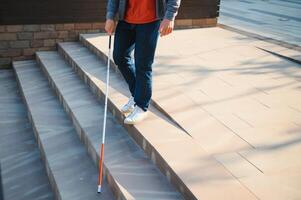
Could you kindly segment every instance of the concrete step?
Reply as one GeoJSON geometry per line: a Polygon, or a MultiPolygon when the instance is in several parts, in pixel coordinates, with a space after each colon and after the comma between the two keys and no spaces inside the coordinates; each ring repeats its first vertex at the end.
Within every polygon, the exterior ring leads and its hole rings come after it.
{"type": "Polygon", "coordinates": [[[2,175],[1,170],[1,161],[0,164],[0,200],[4,200],[3,193],[3,187],[2,180],[2,176],[1,173],[2,175]]]}
{"type": "Polygon", "coordinates": [[[12,69],[8,70],[1,70],[0,75],[0,153],[0,199],[11,200],[29,200],[38,199],[49,200],[54,199],[45,168],[42,161],[39,149],[29,122],[27,118],[26,108],[23,102],[16,82],[16,78],[12,69]]]}
{"type": "Polygon", "coordinates": [[[85,148],[81,143],[71,122],[61,106],[58,100],[49,86],[48,82],[35,61],[30,60],[28,61],[21,61],[13,62],[13,65],[24,101],[27,107],[28,115],[30,121],[44,161],[49,179],[56,199],[69,200],[84,200],[93,200],[98,199],[113,200],[113,195],[105,183],[102,195],[97,194],[97,183],[98,171],[89,156],[85,148]]]}
{"type": "MultiPolygon", "coordinates": [[[[109,174],[109,181],[117,199],[124,199],[128,200],[133,199],[145,200],[158,199],[171,200],[182,199],[181,194],[174,189],[164,176],[127,133],[125,129],[116,121],[111,113],[108,113],[107,130],[105,149],[105,158],[104,163],[106,174],[109,174]]],[[[99,146],[101,141],[102,133],[101,134],[103,119],[103,103],[98,101],[90,90],[88,86],[84,84],[73,70],[58,52],[37,52],[37,59],[50,82],[73,122],[79,136],[85,145],[97,166],[99,159],[99,146]]]]}
{"type": "MultiPolygon", "coordinates": [[[[183,195],[187,199],[191,200],[196,199],[256,199],[256,196],[247,189],[222,165],[209,154],[201,148],[191,137],[159,111],[151,104],[149,117],[142,123],[132,126],[124,125],[123,122],[124,117],[119,108],[126,102],[129,95],[127,87],[119,73],[115,73],[113,68],[110,74],[110,87],[109,108],[120,123],[124,126],[135,141],[139,144],[167,178],[183,195]]],[[[90,48],[94,53],[105,58],[105,54],[91,44],[82,36],[81,40],[87,48],[76,42],[63,43],[59,43],[58,48],[59,52],[64,56],[81,78],[89,85],[92,92],[100,98],[104,98],[105,84],[105,70],[106,65],[100,60],[98,56],[91,54],[90,48]]]]}

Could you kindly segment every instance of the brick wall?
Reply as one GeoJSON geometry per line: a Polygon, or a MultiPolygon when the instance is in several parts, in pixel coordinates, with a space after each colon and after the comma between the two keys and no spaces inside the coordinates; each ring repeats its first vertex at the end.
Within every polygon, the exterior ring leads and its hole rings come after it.
{"type": "Polygon", "coordinates": [[[175,21],[175,25],[177,29],[188,28],[198,28],[213,27],[217,25],[217,18],[206,18],[202,19],[178,19],[175,21]]]}
{"type": "MultiPolygon", "coordinates": [[[[78,40],[79,33],[90,33],[103,32],[104,28],[104,23],[64,23],[66,24],[61,24],[15,25],[0,25],[0,68],[7,68],[11,67],[11,62],[16,60],[20,60],[33,59],[36,51],[56,50],[56,43],[61,42],[70,41],[74,41],[78,40]]],[[[177,19],[175,23],[176,28],[186,28],[207,27],[216,26],[217,22],[217,18],[209,18],[207,19],[177,19]]]]}
{"type": "Polygon", "coordinates": [[[35,51],[56,50],[56,42],[73,41],[78,40],[79,33],[90,33],[103,32],[104,23],[67,23],[65,24],[57,24],[23,25],[0,25],[0,68],[4,68],[11,67],[11,61],[18,60],[33,59],[35,51]]]}

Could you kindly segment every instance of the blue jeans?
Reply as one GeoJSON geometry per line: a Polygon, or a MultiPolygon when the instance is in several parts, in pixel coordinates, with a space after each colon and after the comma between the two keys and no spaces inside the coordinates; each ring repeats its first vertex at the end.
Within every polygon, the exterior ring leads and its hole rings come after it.
{"type": "Polygon", "coordinates": [[[148,109],[150,101],[152,94],[152,66],[154,59],[155,52],[157,44],[159,33],[160,20],[149,23],[141,24],[131,24],[124,21],[119,21],[116,28],[114,43],[114,48],[113,55],[114,61],[127,83],[129,87],[131,94],[134,98],[136,105],[146,111],[148,109]],[[134,63],[131,54],[134,49],[134,63]]]}

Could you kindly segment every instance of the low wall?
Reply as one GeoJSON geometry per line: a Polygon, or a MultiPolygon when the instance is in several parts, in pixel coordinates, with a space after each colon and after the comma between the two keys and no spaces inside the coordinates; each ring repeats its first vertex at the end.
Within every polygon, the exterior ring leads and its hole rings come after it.
{"type": "MultiPolygon", "coordinates": [[[[36,51],[56,50],[56,42],[77,41],[79,33],[95,33],[104,31],[104,23],[66,23],[64,24],[37,24],[15,25],[0,25],[0,68],[10,68],[12,61],[20,60],[33,59],[36,51]]],[[[188,28],[205,27],[216,26],[217,21],[216,18],[210,18],[208,19],[178,19],[175,23],[177,28],[188,28]]]]}
{"type": "Polygon", "coordinates": [[[104,24],[102,23],[68,23],[64,24],[37,24],[15,25],[0,25],[0,68],[6,68],[11,67],[11,61],[18,60],[33,59],[35,51],[56,50],[56,42],[74,41],[78,40],[79,33],[94,33],[99,32],[103,30],[104,24]]]}
{"type": "MultiPolygon", "coordinates": [[[[48,1],[34,0],[27,1],[21,0],[0,0],[0,68],[11,66],[11,62],[14,60],[33,59],[35,51],[54,50],[57,42],[74,41],[78,39],[78,33],[88,33],[103,32],[107,0],[46,0],[48,1]]],[[[176,28],[191,28],[216,26],[216,20],[219,14],[219,10],[220,0],[182,0],[181,6],[176,21],[176,28]]]]}

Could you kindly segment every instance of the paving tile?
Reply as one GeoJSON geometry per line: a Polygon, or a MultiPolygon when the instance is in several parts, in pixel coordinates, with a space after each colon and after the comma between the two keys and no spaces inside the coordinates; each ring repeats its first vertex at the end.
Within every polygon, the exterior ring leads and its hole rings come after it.
{"type": "Polygon", "coordinates": [[[271,173],[286,170],[296,169],[300,168],[301,163],[299,158],[300,148],[300,137],[296,136],[293,138],[287,139],[280,142],[279,141],[267,143],[267,142],[257,146],[256,149],[249,150],[245,150],[240,152],[243,156],[251,162],[265,173],[271,173]]]}
{"type": "Polygon", "coordinates": [[[243,178],[242,177],[241,182],[258,196],[258,198],[263,199],[273,199],[282,200],[284,199],[295,200],[300,198],[300,173],[297,173],[289,175],[288,176],[287,171],[285,175],[283,175],[265,176],[265,175],[250,177],[243,178]]]}
{"type": "Polygon", "coordinates": [[[249,177],[260,176],[264,173],[263,172],[247,160],[241,155],[239,153],[233,152],[235,153],[230,153],[218,154],[214,155],[215,158],[226,167],[227,167],[232,174],[239,179],[241,179],[245,177],[249,177]]]}
{"type": "Polygon", "coordinates": [[[300,195],[300,190],[298,189],[300,186],[300,168],[293,170],[288,171],[286,170],[281,171],[272,173],[263,173],[253,165],[247,160],[239,154],[235,153],[230,153],[226,154],[214,155],[224,166],[228,168],[230,172],[240,180],[242,184],[249,188],[259,199],[298,199],[300,195]]]}

